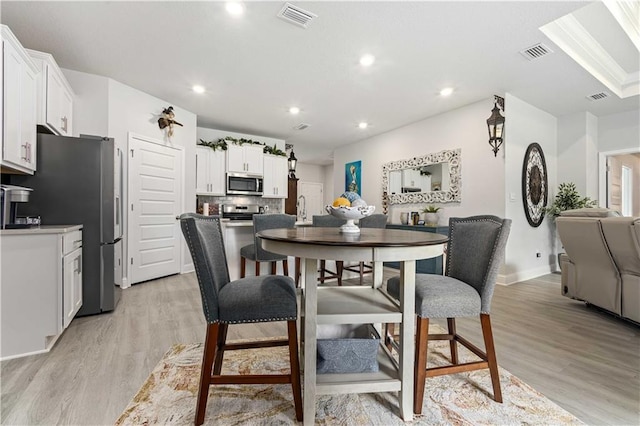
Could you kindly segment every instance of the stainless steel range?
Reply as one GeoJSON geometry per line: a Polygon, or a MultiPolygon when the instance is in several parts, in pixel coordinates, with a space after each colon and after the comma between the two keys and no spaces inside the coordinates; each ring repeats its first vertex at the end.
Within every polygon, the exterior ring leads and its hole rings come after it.
{"type": "Polygon", "coordinates": [[[222,217],[227,219],[234,220],[252,220],[254,214],[258,214],[261,213],[261,209],[259,205],[255,204],[247,205],[240,205],[226,204],[222,206],[222,217]]]}

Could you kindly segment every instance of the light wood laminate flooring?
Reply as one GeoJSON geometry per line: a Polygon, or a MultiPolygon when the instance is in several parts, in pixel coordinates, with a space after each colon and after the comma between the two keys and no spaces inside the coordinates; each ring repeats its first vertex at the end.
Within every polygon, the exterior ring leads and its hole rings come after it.
{"type": "MultiPolygon", "coordinates": [[[[1,362],[1,424],[37,424],[112,425],[171,344],[203,341],[205,325],[196,278],[194,273],[168,277],[136,285],[126,290],[115,312],[75,319],[59,340],[50,353],[1,362]]],[[[560,295],[558,274],[551,274],[506,287],[496,286],[491,315],[499,364],[588,424],[640,425],[640,328],[560,295]]],[[[230,326],[229,339],[285,335],[285,325],[269,323],[230,326]]],[[[459,319],[457,326],[460,333],[483,348],[478,319],[459,319]]]]}

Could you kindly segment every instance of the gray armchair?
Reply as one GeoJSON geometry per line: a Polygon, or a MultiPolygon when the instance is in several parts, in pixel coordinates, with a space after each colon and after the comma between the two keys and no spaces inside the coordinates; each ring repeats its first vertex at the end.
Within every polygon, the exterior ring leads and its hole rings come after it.
{"type": "MultiPolygon", "coordinates": [[[[435,376],[488,368],[491,376],[495,402],[502,402],[500,382],[490,319],[491,302],[498,272],[504,257],[504,253],[511,223],[511,219],[503,219],[493,216],[476,216],[465,218],[449,218],[449,242],[445,275],[416,274],[416,312],[418,316],[416,336],[414,397],[414,413],[421,414],[426,378],[435,376]],[[485,344],[485,352],[456,333],[455,317],[470,317],[479,315],[485,344]],[[440,367],[427,368],[427,345],[430,340],[449,340],[452,365],[440,367]],[[428,328],[430,318],[447,318],[448,326],[448,335],[428,335],[428,328]],[[457,343],[463,344],[483,361],[460,364],[458,358],[457,343]]],[[[387,291],[395,298],[399,298],[399,277],[394,277],[387,281],[387,291]]]]}
{"type": "Polygon", "coordinates": [[[229,384],[259,384],[291,383],[296,416],[297,421],[302,421],[302,403],[296,322],[297,318],[297,300],[293,280],[289,277],[273,275],[243,278],[235,281],[230,281],[219,216],[206,216],[190,213],[180,215],[181,228],[194,263],[202,299],[202,305],[207,326],[197,403],[195,425],[201,425],[204,421],[209,389],[210,385],[229,384]],[[221,375],[224,351],[289,345],[290,372],[285,374],[253,375],[221,375]],[[287,321],[288,339],[229,344],[225,342],[229,324],[269,322],[287,321]]]}

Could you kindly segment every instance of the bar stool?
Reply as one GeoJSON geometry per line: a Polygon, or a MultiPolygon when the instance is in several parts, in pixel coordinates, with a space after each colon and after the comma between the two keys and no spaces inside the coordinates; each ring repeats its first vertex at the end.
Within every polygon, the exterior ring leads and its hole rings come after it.
{"type": "Polygon", "coordinates": [[[253,216],[254,239],[254,243],[240,248],[241,262],[240,278],[246,277],[246,260],[248,259],[255,262],[255,276],[260,276],[260,262],[269,262],[271,265],[271,275],[276,275],[276,265],[278,261],[283,261],[283,274],[288,276],[288,257],[263,250],[258,238],[256,236],[258,232],[269,229],[290,228],[294,228],[296,219],[294,215],[280,214],[258,214],[253,216]]]}

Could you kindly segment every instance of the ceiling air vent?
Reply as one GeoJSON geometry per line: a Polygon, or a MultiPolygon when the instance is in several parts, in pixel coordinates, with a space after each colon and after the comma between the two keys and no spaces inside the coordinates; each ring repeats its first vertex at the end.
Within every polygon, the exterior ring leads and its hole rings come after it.
{"type": "Polygon", "coordinates": [[[527,59],[531,61],[531,60],[538,59],[549,54],[554,52],[550,48],[545,45],[541,43],[539,43],[526,49],[519,52],[527,59]]]}
{"type": "Polygon", "coordinates": [[[303,130],[309,127],[309,124],[303,123],[301,123],[296,126],[292,127],[296,130],[303,130]]]}
{"type": "Polygon", "coordinates": [[[287,2],[277,16],[284,20],[294,24],[301,27],[306,28],[311,21],[317,17],[317,15],[287,2]]]}
{"type": "Polygon", "coordinates": [[[610,96],[609,93],[605,92],[597,92],[599,93],[592,94],[587,96],[587,100],[588,99],[591,101],[596,101],[604,99],[610,96]]]}

